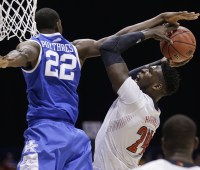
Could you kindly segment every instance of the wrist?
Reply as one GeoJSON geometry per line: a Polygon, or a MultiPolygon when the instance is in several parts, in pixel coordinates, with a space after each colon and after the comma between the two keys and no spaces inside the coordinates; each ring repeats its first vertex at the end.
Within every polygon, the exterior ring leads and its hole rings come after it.
{"type": "Polygon", "coordinates": [[[163,57],[160,59],[161,63],[168,62],[169,64],[169,59],[165,57],[163,57]]]}
{"type": "Polygon", "coordinates": [[[164,23],[165,21],[165,13],[162,13],[158,15],[158,16],[160,20],[160,24],[164,23]]]}
{"type": "Polygon", "coordinates": [[[143,34],[145,39],[148,39],[152,37],[153,36],[152,31],[149,30],[151,29],[146,29],[140,32],[144,33],[143,34]]]}

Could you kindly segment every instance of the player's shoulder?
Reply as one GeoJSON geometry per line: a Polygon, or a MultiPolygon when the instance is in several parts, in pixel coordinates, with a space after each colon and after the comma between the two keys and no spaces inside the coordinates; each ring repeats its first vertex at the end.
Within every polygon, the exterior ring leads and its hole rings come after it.
{"type": "MultiPolygon", "coordinates": [[[[178,166],[166,160],[162,159],[157,159],[159,160],[155,160],[147,163],[138,168],[134,169],[135,170],[157,170],[163,168],[164,166],[166,170],[170,169],[170,170],[174,169],[178,170],[178,169],[182,170],[187,168],[185,167],[178,166]]],[[[200,170],[200,167],[198,166],[194,166],[186,169],[190,170],[200,170]]]]}
{"type": "Polygon", "coordinates": [[[118,88],[118,92],[127,91],[127,90],[131,92],[134,91],[134,93],[138,91],[138,93],[141,93],[142,92],[137,84],[132,78],[133,77],[128,77],[123,83],[119,89],[118,88]]]}
{"type": "Polygon", "coordinates": [[[24,48],[28,47],[26,48],[34,47],[38,48],[39,46],[39,44],[35,41],[31,40],[27,40],[22,42],[21,42],[17,45],[16,49],[24,48]]]}
{"type": "Polygon", "coordinates": [[[148,163],[149,165],[154,166],[154,165],[156,166],[163,165],[161,166],[168,164],[169,164],[169,162],[163,159],[158,159],[153,161],[152,161],[148,163]]]}
{"type": "Polygon", "coordinates": [[[159,159],[157,160],[151,161],[147,163],[146,163],[143,165],[135,169],[136,170],[148,170],[146,169],[150,170],[154,170],[157,169],[155,170],[159,169],[159,166],[161,168],[167,165],[168,163],[169,165],[169,162],[163,159],[159,159]]]}

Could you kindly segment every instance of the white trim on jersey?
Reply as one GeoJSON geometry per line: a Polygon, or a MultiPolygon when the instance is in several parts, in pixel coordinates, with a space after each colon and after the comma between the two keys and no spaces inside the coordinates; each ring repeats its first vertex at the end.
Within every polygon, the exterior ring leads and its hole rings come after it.
{"type": "Polygon", "coordinates": [[[35,43],[39,44],[40,48],[40,52],[39,57],[35,66],[35,67],[30,70],[27,70],[23,69],[23,66],[22,69],[23,71],[27,73],[31,73],[35,71],[37,68],[41,60],[42,52],[42,48],[39,42],[38,42],[34,40],[29,40],[27,41],[37,42],[35,43]]]}
{"type": "Polygon", "coordinates": [[[78,62],[80,70],[81,68],[80,60],[77,49],[72,43],[73,48],[74,47],[76,55],[78,62]]]}
{"type": "Polygon", "coordinates": [[[59,32],[55,32],[57,33],[45,34],[41,33],[41,35],[43,35],[47,37],[52,37],[57,35],[61,35],[62,36],[59,32]]]}

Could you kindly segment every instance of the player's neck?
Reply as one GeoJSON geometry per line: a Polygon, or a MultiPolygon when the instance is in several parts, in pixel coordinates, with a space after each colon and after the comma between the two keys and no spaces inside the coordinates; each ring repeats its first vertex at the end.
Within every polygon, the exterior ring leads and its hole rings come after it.
{"type": "Polygon", "coordinates": [[[51,34],[57,32],[53,29],[42,29],[38,31],[41,33],[46,34],[51,34]]]}
{"type": "Polygon", "coordinates": [[[180,162],[194,164],[193,160],[191,155],[187,153],[176,153],[174,154],[167,157],[165,157],[169,160],[180,161],[180,162]]]}

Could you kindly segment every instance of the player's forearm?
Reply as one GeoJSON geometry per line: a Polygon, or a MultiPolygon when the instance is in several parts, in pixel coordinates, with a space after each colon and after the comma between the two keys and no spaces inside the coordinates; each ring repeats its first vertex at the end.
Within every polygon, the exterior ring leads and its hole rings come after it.
{"type": "Polygon", "coordinates": [[[129,72],[129,77],[130,75],[133,79],[136,78],[137,74],[143,69],[154,65],[159,65],[163,62],[160,60],[156,60],[158,61],[155,61],[151,63],[141,66],[130,71],[129,72]]]}
{"type": "Polygon", "coordinates": [[[115,34],[116,35],[121,35],[131,32],[140,31],[145,29],[154,27],[163,23],[164,22],[164,18],[162,14],[160,14],[150,19],[140,23],[126,27],[115,34]]]}
{"type": "Polygon", "coordinates": [[[20,52],[16,50],[12,50],[14,51],[9,52],[7,55],[3,57],[4,58],[2,59],[7,61],[7,66],[5,67],[26,67],[27,63],[27,59],[26,54],[20,52]]]}
{"type": "Polygon", "coordinates": [[[22,58],[13,59],[15,60],[9,61],[7,68],[8,67],[27,67],[27,61],[23,58],[25,57],[20,57],[22,58]]]}
{"type": "Polygon", "coordinates": [[[141,32],[130,32],[132,33],[128,33],[123,35],[118,36],[114,36],[105,42],[104,43],[101,47],[102,48],[103,48],[108,51],[119,53],[122,53],[123,52],[132,46],[141,41],[145,39],[145,35],[141,32]]]}

